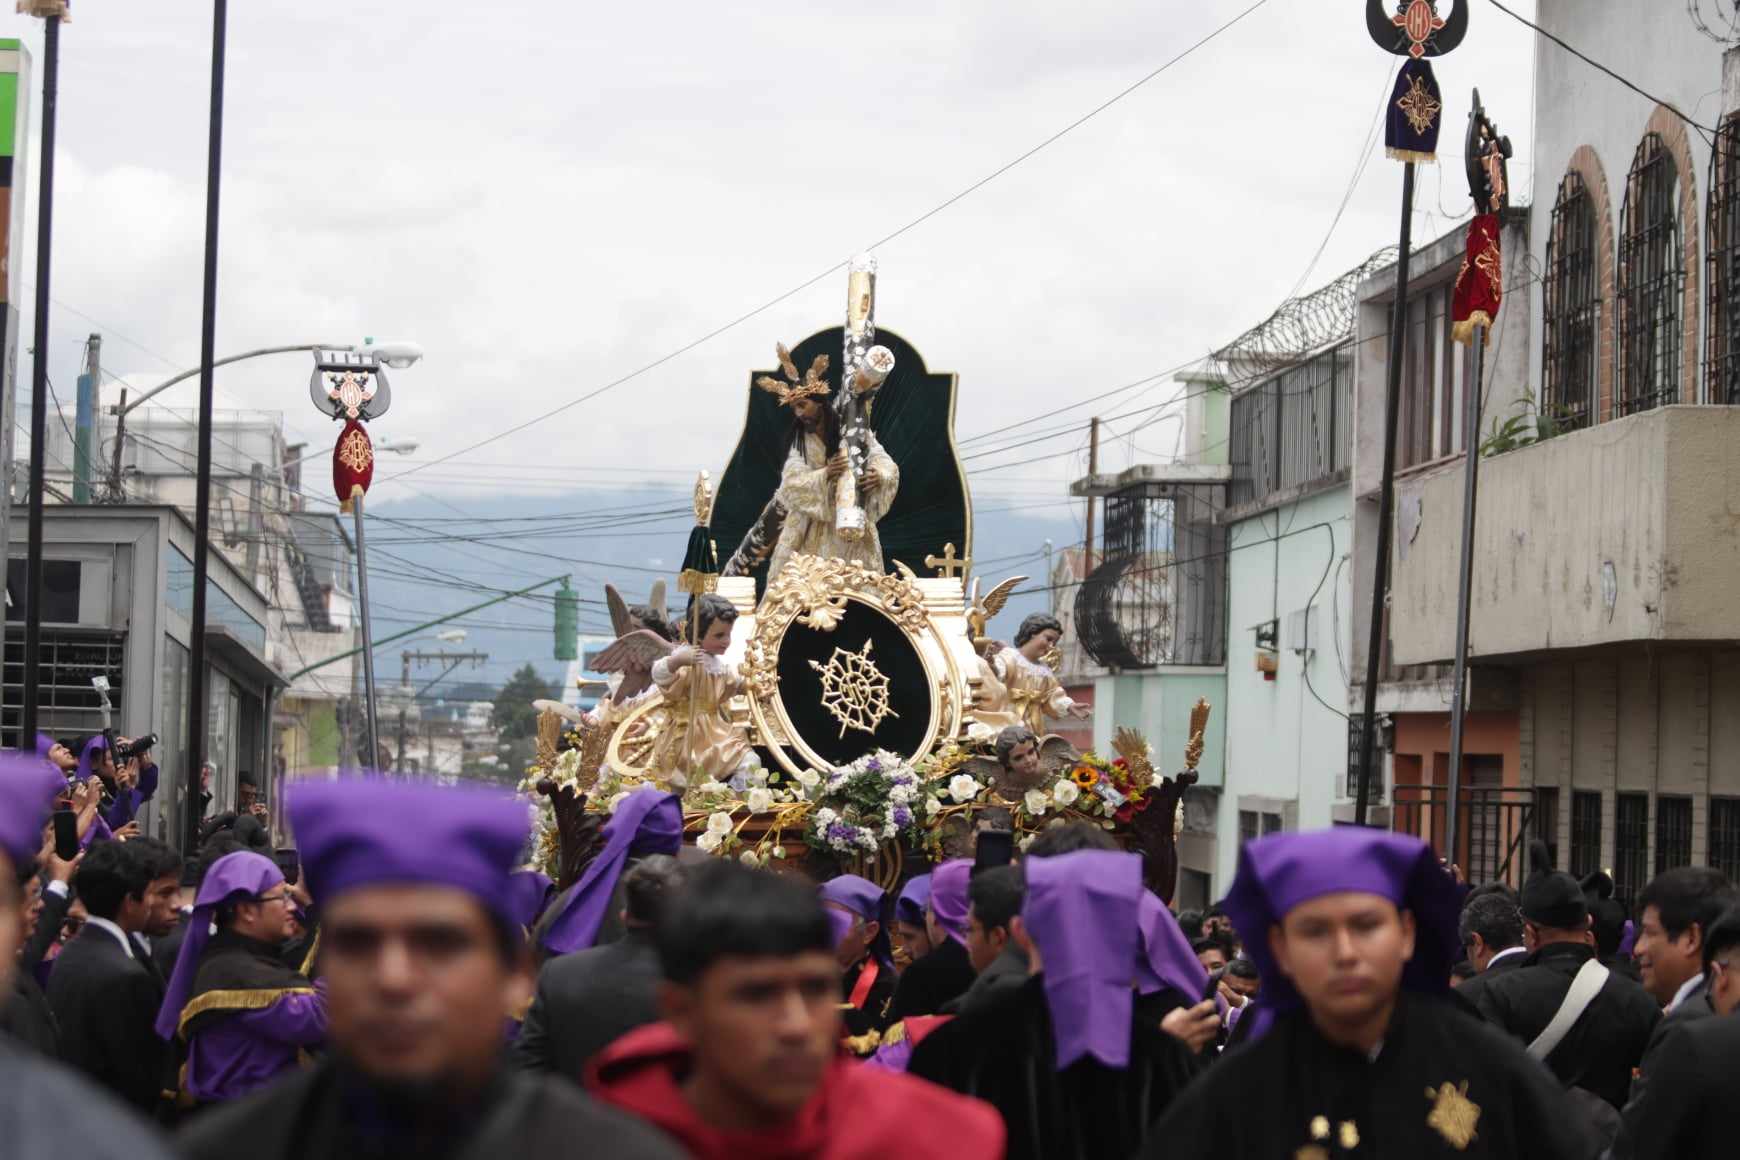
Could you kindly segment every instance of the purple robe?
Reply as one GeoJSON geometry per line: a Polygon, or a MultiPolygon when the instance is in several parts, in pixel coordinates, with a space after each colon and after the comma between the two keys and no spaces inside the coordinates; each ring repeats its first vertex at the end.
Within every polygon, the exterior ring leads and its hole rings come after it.
{"type": "Polygon", "coordinates": [[[160,770],[154,762],[141,766],[138,784],[132,788],[118,790],[110,807],[99,812],[109,828],[118,829],[135,820],[139,809],[154,796],[160,782],[160,770]]]}
{"type": "Polygon", "coordinates": [[[326,1006],[323,986],[317,984],[314,993],[285,993],[263,1009],[239,1011],[194,1032],[189,1038],[184,1087],[200,1103],[234,1099],[253,1091],[299,1065],[304,1050],[324,1043],[326,1036],[326,1006]]]}

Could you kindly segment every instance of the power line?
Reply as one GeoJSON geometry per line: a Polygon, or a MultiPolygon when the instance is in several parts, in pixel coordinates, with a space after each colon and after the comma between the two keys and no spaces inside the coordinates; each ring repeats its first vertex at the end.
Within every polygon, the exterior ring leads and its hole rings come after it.
{"type": "MultiPolygon", "coordinates": [[[[939,214],[1025,162],[1158,77],[1243,20],[1246,16],[1267,4],[1268,0],[1258,0],[1153,70],[1021,154],[900,227],[864,247],[873,252],[939,214]]],[[[533,418],[419,466],[388,476],[387,480],[403,478],[438,463],[445,462],[512,435],[606,393],[669,362],[770,309],[847,267],[848,261],[842,260],[773,298],[667,354],[597,388],[533,418]]]]}

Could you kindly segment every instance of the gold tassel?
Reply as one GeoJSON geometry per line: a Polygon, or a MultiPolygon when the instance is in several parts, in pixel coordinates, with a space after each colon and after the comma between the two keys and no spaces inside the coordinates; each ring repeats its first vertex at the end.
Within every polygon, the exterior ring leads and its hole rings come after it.
{"type": "Polygon", "coordinates": [[[1391,159],[1404,162],[1423,163],[1434,163],[1436,159],[1435,152],[1408,150],[1391,147],[1386,147],[1386,155],[1391,159]]]}
{"type": "Polygon", "coordinates": [[[1453,323],[1452,334],[1454,341],[1466,344],[1472,344],[1476,326],[1485,327],[1482,346],[1489,346],[1492,338],[1493,320],[1484,310],[1476,310],[1465,320],[1453,323]]]}

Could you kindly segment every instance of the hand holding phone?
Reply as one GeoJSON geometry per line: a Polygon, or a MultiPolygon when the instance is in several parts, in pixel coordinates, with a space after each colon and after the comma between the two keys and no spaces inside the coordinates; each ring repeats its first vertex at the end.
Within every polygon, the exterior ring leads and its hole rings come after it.
{"type": "Polygon", "coordinates": [[[80,847],[76,813],[70,810],[57,810],[53,814],[55,857],[65,863],[70,863],[80,856],[80,847]]]}

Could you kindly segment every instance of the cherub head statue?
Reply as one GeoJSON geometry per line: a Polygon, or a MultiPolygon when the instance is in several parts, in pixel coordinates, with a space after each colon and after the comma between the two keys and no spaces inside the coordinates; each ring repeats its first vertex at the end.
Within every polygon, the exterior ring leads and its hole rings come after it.
{"type": "Polygon", "coordinates": [[[999,733],[994,744],[995,756],[1005,772],[1025,784],[1037,782],[1040,765],[1039,742],[1033,731],[1024,725],[1015,724],[1004,727],[999,733]]]}
{"type": "Polygon", "coordinates": [[[1038,660],[1056,646],[1062,635],[1062,625],[1057,618],[1046,613],[1035,612],[1024,618],[1017,630],[1014,641],[1016,648],[1031,660],[1038,660]]]}

